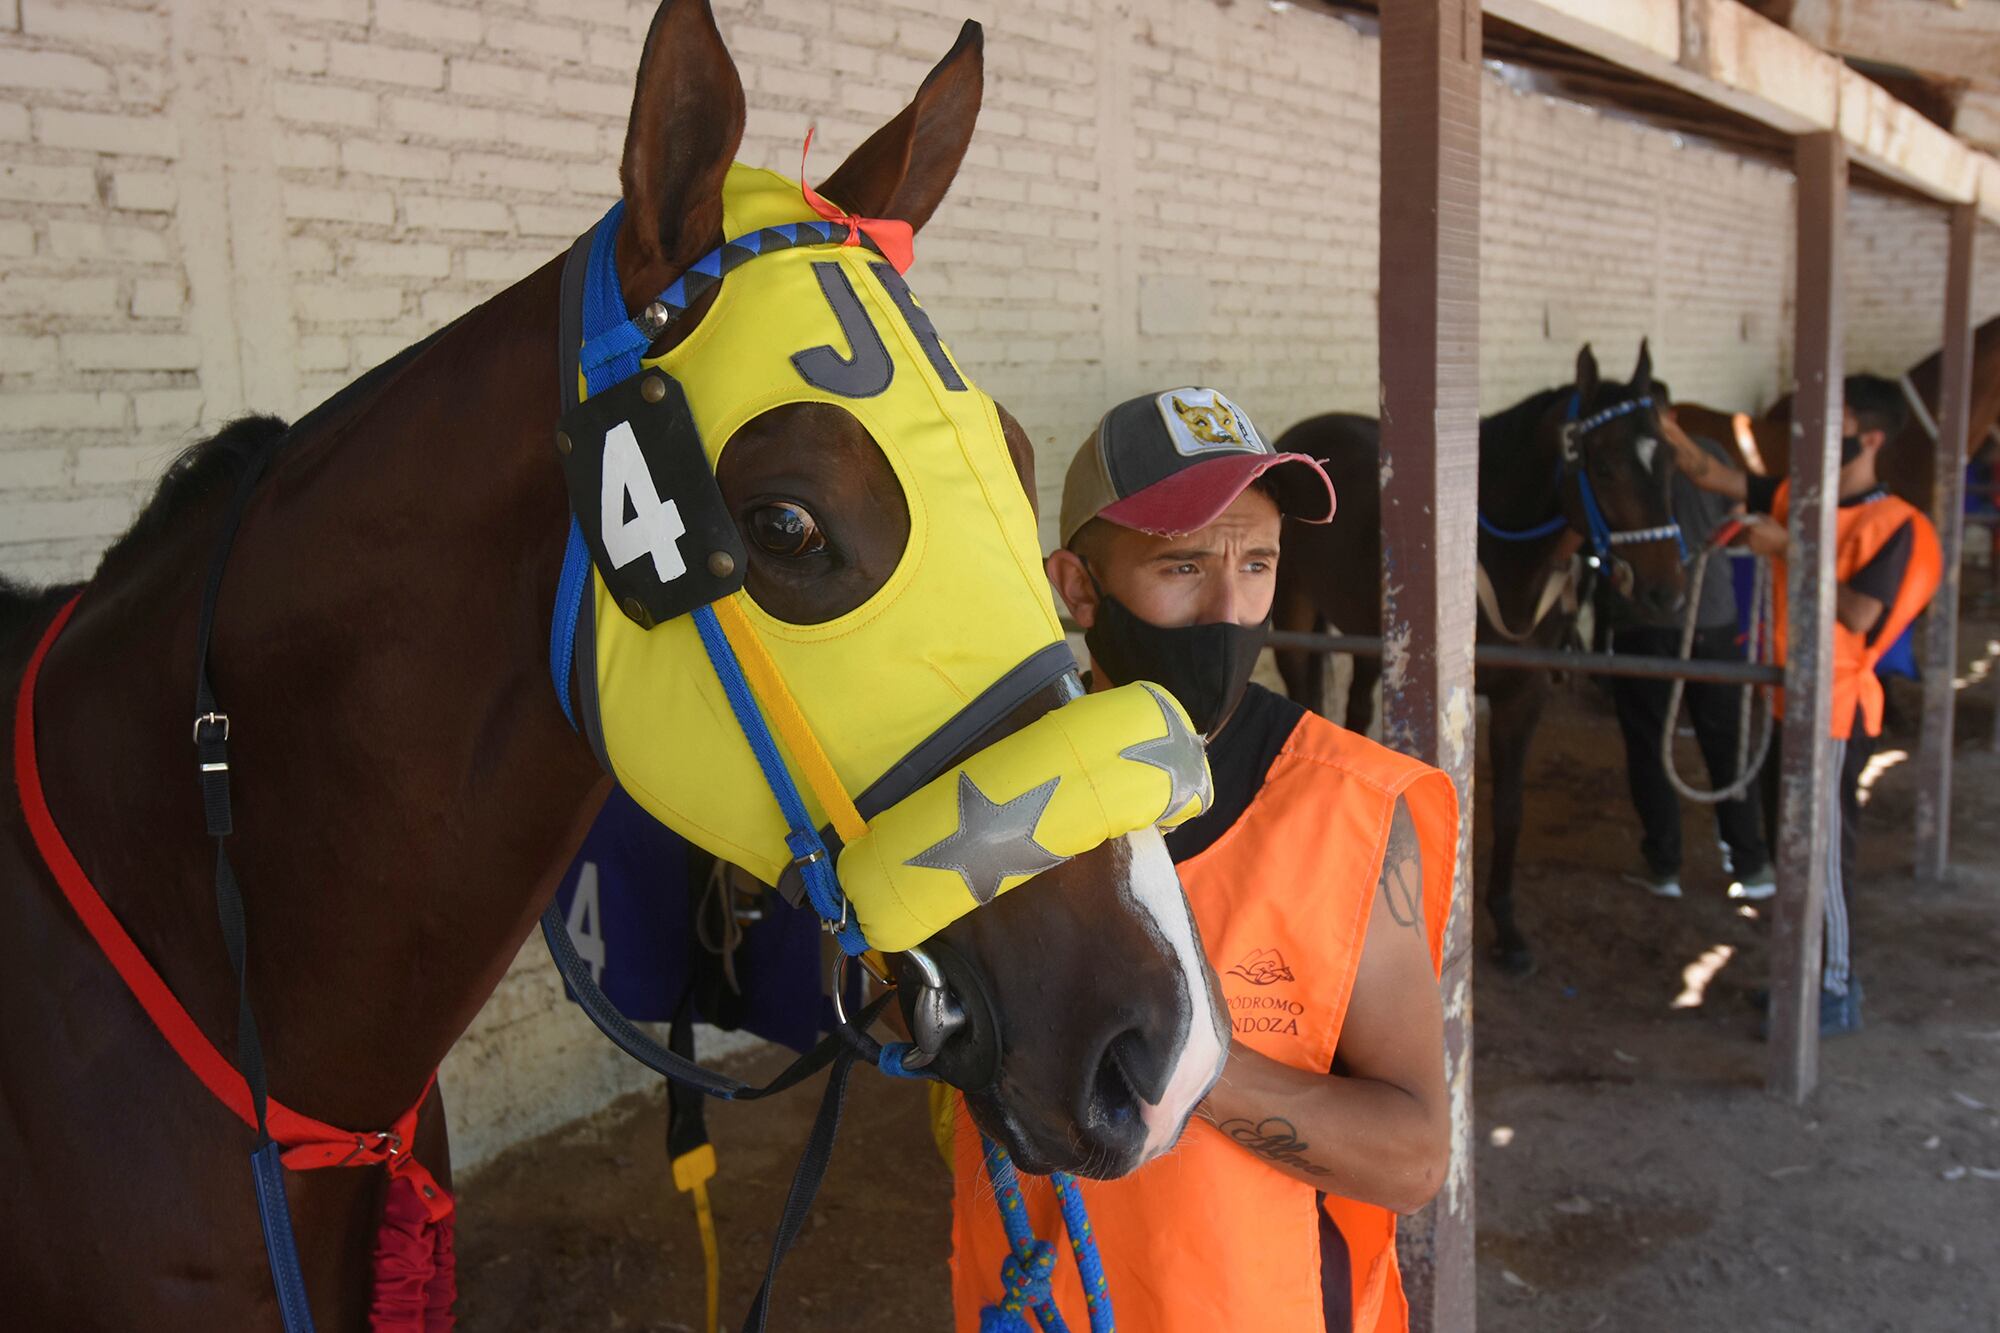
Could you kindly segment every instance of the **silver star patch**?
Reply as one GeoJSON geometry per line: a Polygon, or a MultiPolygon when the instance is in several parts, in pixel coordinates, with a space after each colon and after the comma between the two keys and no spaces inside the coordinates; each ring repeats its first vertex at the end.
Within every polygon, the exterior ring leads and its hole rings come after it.
{"type": "Polygon", "coordinates": [[[1060,865],[1069,858],[1051,853],[1034,840],[1034,832],[1061,779],[1053,778],[1004,803],[991,802],[966,773],[960,770],[957,789],[958,827],[953,833],[905,862],[909,866],[944,870],[960,874],[975,902],[984,905],[996,897],[1004,880],[1018,876],[1030,876],[1060,865]]]}
{"type": "Polygon", "coordinates": [[[1199,796],[1204,811],[1212,800],[1210,776],[1204,758],[1203,742],[1182,722],[1180,715],[1152,684],[1143,685],[1154,698],[1166,721],[1167,733],[1162,737],[1129,746],[1120,751],[1120,757],[1159,768],[1170,777],[1170,795],[1160,818],[1164,819],[1199,796]]]}

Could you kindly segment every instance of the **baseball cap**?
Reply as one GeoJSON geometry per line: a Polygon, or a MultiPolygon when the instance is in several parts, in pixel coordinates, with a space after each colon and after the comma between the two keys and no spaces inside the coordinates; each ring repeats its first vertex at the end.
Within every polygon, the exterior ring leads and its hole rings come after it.
{"type": "Polygon", "coordinates": [[[1314,524],[1330,521],[1335,509],[1335,490],[1319,462],[1305,453],[1274,453],[1242,410],[1216,389],[1183,387],[1129,399],[1108,411],[1077,453],[1066,475],[1059,518],[1060,540],[1065,546],[1092,517],[1159,536],[1193,532],[1215,521],[1256,479],[1269,473],[1281,514],[1314,524]]]}

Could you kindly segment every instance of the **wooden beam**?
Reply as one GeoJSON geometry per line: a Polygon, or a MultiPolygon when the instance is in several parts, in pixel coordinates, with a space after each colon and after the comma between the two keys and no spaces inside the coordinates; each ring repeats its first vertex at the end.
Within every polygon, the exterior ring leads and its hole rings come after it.
{"type": "Polygon", "coordinates": [[[1470,1333],[1475,1323],[1472,1074],[1473,791],[1475,736],[1473,665],[1476,504],[1478,451],[1479,204],[1482,49],[1480,0],[1402,0],[1384,7],[1381,18],[1381,182],[1379,211],[1384,736],[1388,744],[1445,770],[1458,788],[1461,815],[1458,866],[1444,950],[1443,994],[1453,1147],[1444,1185],[1432,1206],[1404,1224],[1400,1249],[1415,1333],[1470,1333]]]}
{"type": "Polygon", "coordinates": [[[1971,146],[1988,153],[2000,148],[2000,87],[1967,87],[1959,93],[1952,127],[1954,133],[1971,146]]]}
{"type": "Polygon", "coordinates": [[[1957,4],[1946,0],[1795,0],[1789,27],[1804,39],[1830,51],[1901,68],[1964,79],[1989,78],[2000,68],[2000,6],[1984,0],[1957,4]]]}
{"type": "Polygon", "coordinates": [[[1843,250],[1848,168],[1845,142],[1834,132],[1803,136],[1796,145],[1797,235],[1795,374],[1789,501],[1791,552],[1786,571],[1789,620],[1778,820],[1777,893],[1773,922],[1769,1089],[1797,1103],[1812,1092],[1818,1077],[1818,1022],[1827,848],[1839,836],[1829,817],[1835,780],[1830,732],[1834,553],[1844,348],[1843,250]]]}
{"type": "Polygon", "coordinates": [[[1980,155],[1860,73],[1844,66],[1840,67],[1839,131],[1854,158],[1899,182],[1948,203],[1974,202],[1978,196],[1980,155]]]}
{"type": "Polygon", "coordinates": [[[1970,431],[1973,324],[1971,302],[1978,214],[1974,206],[1962,205],[1951,209],[1944,314],[1936,478],[1931,514],[1944,550],[1943,580],[1925,622],[1923,667],[1924,699],[1918,775],[1916,874],[1922,880],[1941,881],[1948,871],[1955,726],[1958,612],[1964,523],[1965,447],[1970,431]]]}
{"type": "Polygon", "coordinates": [[[1854,161],[1943,203],[1978,202],[1985,217],[2000,223],[2000,179],[1988,188],[1993,158],[1977,152],[1801,36],[1733,0],[1486,0],[1487,11],[1512,23],[1728,109],[1791,136],[1834,130],[1844,139],[1854,161]]]}

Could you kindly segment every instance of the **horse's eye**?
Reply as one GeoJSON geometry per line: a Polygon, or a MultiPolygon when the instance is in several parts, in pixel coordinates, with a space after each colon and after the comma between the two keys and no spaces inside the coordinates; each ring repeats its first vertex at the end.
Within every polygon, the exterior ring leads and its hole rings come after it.
{"type": "Polygon", "coordinates": [[[772,555],[795,558],[813,554],[825,549],[826,539],[815,519],[798,504],[780,501],[758,506],[746,516],[750,535],[759,547],[772,555]]]}

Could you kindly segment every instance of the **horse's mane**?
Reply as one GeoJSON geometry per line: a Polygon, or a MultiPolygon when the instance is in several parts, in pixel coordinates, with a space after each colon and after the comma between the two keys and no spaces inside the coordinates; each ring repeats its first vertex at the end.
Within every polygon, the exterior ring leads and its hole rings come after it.
{"type": "Polygon", "coordinates": [[[1494,415],[1480,420],[1480,435],[1482,444],[1503,443],[1516,438],[1532,438],[1534,427],[1555,400],[1571,391],[1572,386],[1566,385],[1539,391],[1494,415]]]}
{"type": "MultiPolygon", "coordinates": [[[[211,436],[185,449],[165,470],[153,494],[124,533],[102,554],[99,571],[173,526],[182,514],[239,475],[252,459],[273,449],[286,434],[287,424],[276,416],[252,415],[233,421],[211,436]]],[[[37,589],[0,577],[0,645],[10,642],[31,623],[37,623],[45,606],[72,591],[76,585],[37,589]]]]}
{"type": "Polygon", "coordinates": [[[103,553],[98,570],[124,557],[131,549],[170,529],[185,510],[205,499],[240,474],[255,457],[268,454],[286,434],[289,425],[280,418],[267,415],[249,415],[231,422],[213,435],[185,449],[164,471],[153,495],[125,532],[103,553]]]}

